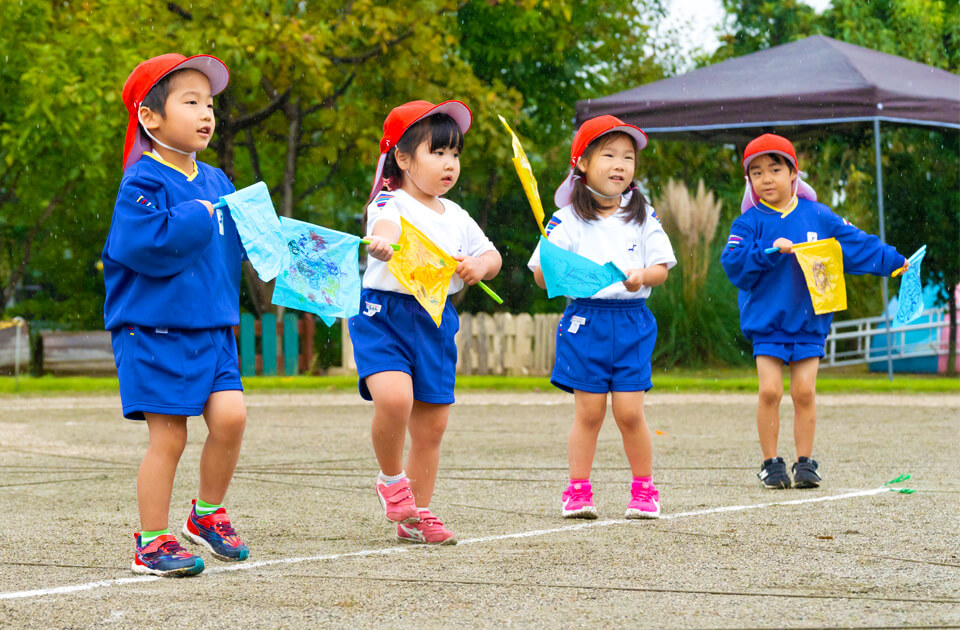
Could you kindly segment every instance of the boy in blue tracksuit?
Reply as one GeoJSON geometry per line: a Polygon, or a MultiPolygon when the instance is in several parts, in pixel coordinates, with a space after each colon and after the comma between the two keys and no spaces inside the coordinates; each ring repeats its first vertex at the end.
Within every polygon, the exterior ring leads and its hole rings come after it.
{"type": "Polygon", "coordinates": [[[720,260],[729,280],[740,289],[738,301],[743,334],[752,341],[759,376],[759,395],[757,423],[764,461],[758,476],[764,488],[788,488],[792,484],[783,458],[776,455],[779,430],[779,406],[783,391],[782,370],[784,362],[790,366],[797,460],[792,467],[795,488],[817,487],[822,479],[812,455],[816,419],[815,404],[816,375],[833,314],[815,314],[803,273],[791,253],[794,244],[836,237],[842,249],[845,273],[887,275],[906,266],[906,258],[875,236],[864,233],[816,201],[816,193],[800,178],[795,151],[789,139],[766,133],[747,144],[743,162],[747,181],[741,216],[735,220],[720,260]],[[763,250],[773,247],[780,251],[768,254],[763,250]]]}
{"type": "Polygon", "coordinates": [[[195,575],[204,569],[203,559],[184,550],[167,527],[175,471],[187,439],[187,416],[203,415],[209,431],[201,456],[199,492],[182,531],[190,540],[208,548],[218,559],[240,561],[250,554],[233,529],[222,504],[239,455],[246,416],[232,326],[239,323],[239,283],[242,252],[236,226],[227,211],[214,210],[213,202],[235,190],[222,171],[195,160],[195,153],[207,147],[215,127],[212,97],[226,87],[230,75],[224,64],[213,56],[168,54],[141,62],[128,77],[121,94],[129,115],[124,151],[124,171],[103,253],[105,286],[105,328],[111,331],[124,417],[147,422],[150,444],[139,468],[137,491],[141,530],[137,534],[133,572],[164,576],[195,575]]]}

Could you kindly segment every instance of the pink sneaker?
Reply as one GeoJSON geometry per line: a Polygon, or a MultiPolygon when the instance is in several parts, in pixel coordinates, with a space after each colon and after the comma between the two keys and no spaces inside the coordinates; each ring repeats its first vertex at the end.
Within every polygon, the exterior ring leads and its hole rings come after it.
{"type": "Polygon", "coordinates": [[[404,479],[388,486],[378,481],[376,485],[376,490],[378,498],[385,511],[386,518],[390,521],[400,523],[413,523],[420,520],[408,480],[404,479]]]}
{"type": "Polygon", "coordinates": [[[428,510],[419,510],[419,522],[408,524],[398,523],[397,528],[397,537],[399,541],[404,542],[437,545],[455,545],[457,541],[455,534],[444,526],[442,522],[428,510]]]}
{"type": "Polygon", "coordinates": [[[633,481],[631,487],[631,499],[629,503],[625,514],[625,518],[630,519],[654,519],[659,518],[660,513],[659,498],[659,493],[655,486],[652,482],[633,481]]]}
{"type": "Polygon", "coordinates": [[[592,500],[592,485],[588,482],[571,483],[562,495],[562,516],[565,518],[572,518],[597,519],[597,511],[592,500]]]}

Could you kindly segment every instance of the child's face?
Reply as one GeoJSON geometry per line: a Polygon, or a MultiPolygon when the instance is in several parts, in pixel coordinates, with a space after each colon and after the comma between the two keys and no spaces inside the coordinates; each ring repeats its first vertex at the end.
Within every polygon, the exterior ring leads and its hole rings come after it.
{"type": "Polygon", "coordinates": [[[430,151],[431,142],[429,138],[418,146],[413,155],[397,152],[397,164],[405,171],[404,184],[411,183],[425,195],[431,197],[443,196],[456,184],[460,171],[459,152],[457,148],[443,147],[430,151]]]}
{"type": "Polygon", "coordinates": [[[576,167],[582,172],[587,184],[593,189],[606,196],[616,196],[622,194],[629,186],[634,178],[636,163],[636,152],[633,142],[626,136],[620,135],[605,142],[587,158],[582,158],[576,167]]]}
{"type": "Polygon", "coordinates": [[[170,81],[168,96],[164,107],[165,115],[161,116],[157,113],[144,108],[142,117],[145,125],[157,139],[185,152],[199,152],[207,147],[214,133],[215,125],[213,102],[209,80],[203,73],[195,70],[186,70],[177,73],[170,81]]]}
{"type": "Polygon", "coordinates": [[[770,155],[766,154],[757,157],[752,160],[748,168],[748,176],[753,187],[758,196],[770,205],[780,208],[786,205],[793,198],[793,185],[797,175],[796,171],[791,169],[788,163],[778,163],[770,155]]]}

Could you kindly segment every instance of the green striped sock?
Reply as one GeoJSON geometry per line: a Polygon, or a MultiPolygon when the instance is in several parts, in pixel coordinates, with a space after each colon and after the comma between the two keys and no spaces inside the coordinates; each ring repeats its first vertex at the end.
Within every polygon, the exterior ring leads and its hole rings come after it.
{"type": "Polygon", "coordinates": [[[169,528],[165,528],[161,530],[151,531],[144,531],[140,532],[141,546],[145,546],[149,544],[161,535],[170,534],[169,528]]]}
{"type": "Polygon", "coordinates": [[[222,504],[210,504],[198,498],[195,505],[195,511],[198,516],[205,516],[213,513],[222,507],[222,504]]]}

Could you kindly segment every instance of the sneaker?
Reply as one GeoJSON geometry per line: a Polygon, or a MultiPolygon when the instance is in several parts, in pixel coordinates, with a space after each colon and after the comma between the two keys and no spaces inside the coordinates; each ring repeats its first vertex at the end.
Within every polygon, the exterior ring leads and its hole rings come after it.
{"type": "Polygon", "coordinates": [[[791,482],[787,472],[784,460],[780,457],[764,460],[761,470],[757,475],[763,487],[770,489],[786,489],[791,486],[791,482]]]}
{"type": "Polygon", "coordinates": [[[801,489],[818,487],[821,481],[821,477],[817,471],[818,465],[817,461],[807,457],[799,457],[797,462],[792,465],[792,469],[794,476],[793,486],[801,489]]]}
{"type": "Polygon", "coordinates": [[[419,521],[411,523],[397,523],[397,537],[400,542],[405,542],[436,545],[456,545],[457,541],[455,534],[444,526],[442,522],[428,510],[419,510],[419,521]]]}
{"type": "Polygon", "coordinates": [[[240,539],[235,532],[226,513],[225,509],[221,507],[214,513],[204,516],[197,515],[195,509],[195,499],[190,514],[182,530],[189,540],[205,547],[217,558],[227,561],[242,561],[247,559],[249,555],[249,549],[240,539]]]}
{"type": "Polygon", "coordinates": [[[403,480],[389,485],[377,482],[376,487],[377,496],[388,520],[397,523],[414,523],[420,520],[408,479],[403,480]]]}
{"type": "Polygon", "coordinates": [[[562,495],[562,516],[565,518],[572,518],[597,519],[597,511],[592,500],[592,485],[588,482],[581,482],[569,485],[562,495]]]}
{"type": "Polygon", "coordinates": [[[182,577],[200,574],[205,568],[202,558],[187,552],[179,543],[175,536],[171,534],[165,534],[158,537],[146,545],[142,545],[140,532],[135,532],[136,548],[135,557],[131,568],[133,572],[164,577],[182,577]]]}
{"type": "Polygon", "coordinates": [[[625,518],[630,519],[652,519],[659,518],[660,513],[659,498],[659,493],[652,482],[633,481],[631,487],[631,499],[627,507],[625,518]]]}

